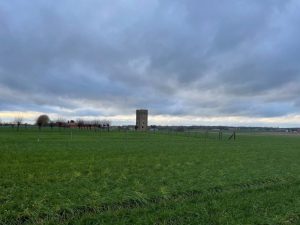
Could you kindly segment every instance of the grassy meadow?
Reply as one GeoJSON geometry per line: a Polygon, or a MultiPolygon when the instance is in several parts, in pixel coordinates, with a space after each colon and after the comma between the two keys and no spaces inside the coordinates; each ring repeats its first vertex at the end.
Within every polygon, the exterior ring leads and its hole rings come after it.
{"type": "Polygon", "coordinates": [[[43,129],[38,143],[38,129],[24,129],[0,128],[0,225],[21,224],[130,224],[196,224],[210,225],[253,224],[269,225],[278,224],[300,224],[300,135],[237,134],[237,141],[228,141],[229,134],[224,134],[223,140],[218,140],[217,134],[181,134],[122,132],[100,132],[63,129],[43,129]]]}

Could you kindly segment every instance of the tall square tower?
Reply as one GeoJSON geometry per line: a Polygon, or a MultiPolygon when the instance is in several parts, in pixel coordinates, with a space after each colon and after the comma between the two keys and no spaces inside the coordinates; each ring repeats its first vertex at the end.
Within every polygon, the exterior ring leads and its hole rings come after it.
{"type": "Polygon", "coordinates": [[[136,111],[136,126],[137,130],[142,131],[146,131],[148,127],[148,110],[143,109],[139,109],[137,110],[136,111]]]}

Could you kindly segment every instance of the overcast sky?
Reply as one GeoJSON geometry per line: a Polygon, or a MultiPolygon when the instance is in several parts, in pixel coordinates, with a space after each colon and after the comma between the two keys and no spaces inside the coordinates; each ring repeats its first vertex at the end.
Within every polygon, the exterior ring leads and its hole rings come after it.
{"type": "Polygon", "coordinates": [[[7,121],[17,115],[22,115],[26,120],[34,119],[39,113],[49,113],[53,119],[62,116],[75,119],[79,117],[92,118],[96,117],[112,119],[114,124],[134,124],[136,108],[148,108],[150,115],[150,124],[192,124],[270,126],[300,126],[300,1],[296,0],[100,0],[63,0],[59,1],[39,0],[0,0],[0,118],[7,121]]]}

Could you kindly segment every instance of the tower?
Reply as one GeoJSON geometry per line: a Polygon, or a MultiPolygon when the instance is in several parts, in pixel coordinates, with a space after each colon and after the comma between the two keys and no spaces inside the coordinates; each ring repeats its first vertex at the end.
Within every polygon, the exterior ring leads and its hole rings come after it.
{"type": "Polygon", "coordinates": [[[142,109],[138,109],[140,110],[136,110],[136,129],[140,131],[146,131],[148,126],[148,110],[142,109]]]}

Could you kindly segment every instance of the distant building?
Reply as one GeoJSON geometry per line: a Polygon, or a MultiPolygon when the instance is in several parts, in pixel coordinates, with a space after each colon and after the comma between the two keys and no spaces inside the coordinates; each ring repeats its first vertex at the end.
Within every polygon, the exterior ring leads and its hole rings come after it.
{"type": "Polygon", "coordinates": [[[148,127],[148,110],[142,109],[138,109],[140,110],[136,110],[136,130],[142,131],[146,131],[148,127]]]}
{"type": "Polygon", "coordinates": [[[78,124],[73,120],[71,120],[67,122],[67,127],[72,128],[77,128],[78,126],[78,124]]]}

